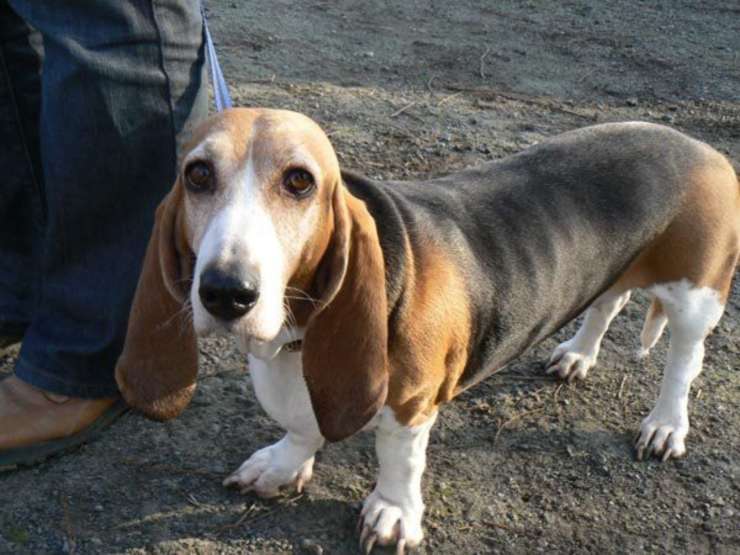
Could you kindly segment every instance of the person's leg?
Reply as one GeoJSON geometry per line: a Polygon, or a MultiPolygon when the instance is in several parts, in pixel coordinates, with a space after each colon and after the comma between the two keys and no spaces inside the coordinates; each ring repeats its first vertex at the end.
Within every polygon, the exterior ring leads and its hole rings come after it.
{"type": "Polygon", "coordinates": [[[42,244],[39,301],[25,336],[16,369],[17,377],[48,392],[82,398],[113,396],[117,391],[112,371],[123,344],[130,303],[137,281],[144,249],[152,227],[154,208],[172,185],[176,164],[176,135],[188,124],[206,115],[207,105],[203,68],[202,23],[198,0],[102,0],[92,3],[82,0],[10,0],[17,12],[43,34],[45,51],[42,79],[41,147],[47,206],[47,224],[42,244]]]}
{"type": "Polygon", "coordinates": [[[41,168],[39,146],[39,119],[41,86],[40,73],[42,58],[41,36],[12,11],[5,0],[0,0],[0,164],[4,169],[0,194],[0,349],[20,339],[31,321],[36,274],[35,269],[34,244],[43,228],[41,168]]]}
{"type": "Polygon", "coordinates": [[[85,440],[121,410],[114,378],[114,366],[123,344],[131,299],[138,279],[143,254],[152,226],[155,207],[171,186],[175,176],[178,132],[207,114],[201,15],[198,0],[63,0],[7,0],[16,12],[43,35],[45,53],[42,75],[41,123],[40,127],[46,222],[40,242],[38,269],[40,277],[33,310],[13,376],[0,382],[0,465],[30,463],[85,440]]]}

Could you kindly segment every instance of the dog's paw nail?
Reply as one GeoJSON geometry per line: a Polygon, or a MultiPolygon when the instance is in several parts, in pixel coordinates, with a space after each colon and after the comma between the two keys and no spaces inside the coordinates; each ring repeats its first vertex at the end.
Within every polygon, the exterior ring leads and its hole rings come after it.
{"type": "Polygon", "coordinates": [[[374,546],[377,539],[377,535],[373,533],[373,534],[369,535],[365,542],[363,547],[363,551],[365,555],[369,555],[371,552],[374,546]]]}

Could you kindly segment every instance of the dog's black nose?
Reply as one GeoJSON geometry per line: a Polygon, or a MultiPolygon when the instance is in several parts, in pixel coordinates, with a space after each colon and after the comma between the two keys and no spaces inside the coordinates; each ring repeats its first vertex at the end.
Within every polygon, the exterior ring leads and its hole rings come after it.
{"type": "Polygon", "coordinates": [[[208,268],[200,276],[199,296],[203,305],[209,313],[221,319],[229,321],[245,315],[256,304],[259,294],[257,285],[243,281],[235,276],[216,268],[208,268]]]}

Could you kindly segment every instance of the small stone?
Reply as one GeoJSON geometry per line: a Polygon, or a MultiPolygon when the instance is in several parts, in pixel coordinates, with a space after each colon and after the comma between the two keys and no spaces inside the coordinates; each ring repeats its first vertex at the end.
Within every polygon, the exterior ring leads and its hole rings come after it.
{"type": "Polygon", "coordinates": [[[323,555],[324,551],[323,547],[314,540],[308,539],[303,539],[301,542],[301,548],[307,551],[316,555],[323,555]]]}
{"type": "Polygon", "coordinates": [[[217,474],[224,474],[227,472],[227,468],[222,464],[214,464],[209,467],[209,471],[214,473],[217,474]]]}
{"type": "Polygon", "coordinates": [[[240,383],[229,383],[229,384],[225,386],[225,390],[229,392],[240,394],[244,394],[245,390],[244,386],[240,383]]]}

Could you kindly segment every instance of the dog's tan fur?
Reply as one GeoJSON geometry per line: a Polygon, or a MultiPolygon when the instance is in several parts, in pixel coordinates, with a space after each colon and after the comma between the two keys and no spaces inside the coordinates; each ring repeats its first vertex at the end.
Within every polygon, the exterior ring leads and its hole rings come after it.
{"type": "MultiPolygon", "coordinates": [[[[323,431],[330,437],[344,437],[380,405],[389,404],[404,425],[420,422],[459,392],[457,384],[468,357],[471,322],[470,302],[457,267],[448,259],[443,245],[424,243],[404,245],[409,262],[403,287],[411,293],[389,330],[383,278],[384,265],[374,222],[363,203],[343,188],[335,154],[321,129],[307,118],[286,112],[239,109],[212,119],[195,131],[186,152],[205,144],[206,155],[217,158],[227,180],[251,155],[258,181],[265,184],[271,209],[291,223],[295,209],[274,184],[295,161],[296,143],[303,153],[298,163],[308,164],[319,177],[318,216],[310,237],[301,237],[302,249],[292,262],[289,286],[308,293],[314,301],[288,300],[296,324],[307,327],[304,351],[305,375],[323,431]]],[[[180,178],[160,209],[132,311],[126,347],[116,370],[123,395],[135,406],[158,418],[170,418],[184,408],[192,393],[195,377],[194,336],[180,316],[182,299],[172,295],[172,281],[184,281],[190,276],[173,275],[173,257],[187,257],[196,251],[207,215],[184,193],[180,178]],[[142,330],[158,329],[157,341],[142,330]],[[164,236],[180,230],[174,239],[164,236]],[[182,232],[188,244],[182,246],[182,232]]],[[[723,156],[697,142],[705,151],[693,174],[685,177],[693,184],[682,211],[672,224],[636,259],[611,289],[618,291],[685,279],[699,287],[713,287],[725,301],[740,253],[740,190],[734,170],[723,156]]],[[[209,211],[228,198],[211,201],[209,211]]],[[[660,314],[660,305],[655,305],[652,315],[660,314]]]]}

